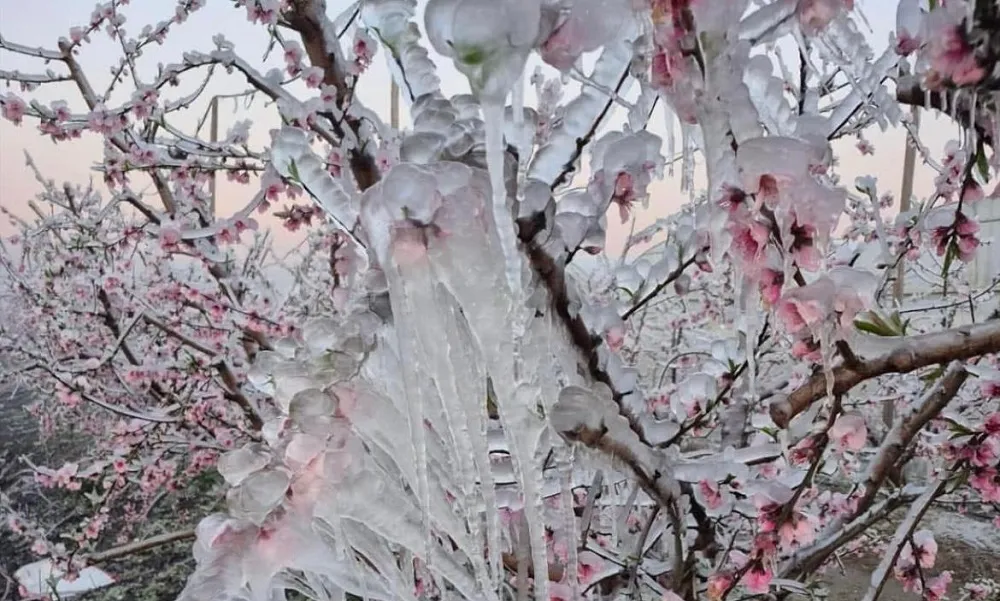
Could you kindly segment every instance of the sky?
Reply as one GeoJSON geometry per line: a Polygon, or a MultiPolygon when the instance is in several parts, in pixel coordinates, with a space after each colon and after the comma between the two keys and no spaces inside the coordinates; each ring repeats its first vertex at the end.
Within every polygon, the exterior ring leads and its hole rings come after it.
{"type": "MultiPolygon", "coordinates": [[[[91,170],[102,154],[101,138],[90,134],[79,140],[57,144],[38,134],[29,119],[19,127],[0,119],[0,203],[19,214],[25,214],[26,204],[41,188],[25,167],[25,152],[29,152],[46,178],[83,184],[92,178],[100,185],[100,175],[91,170]]],[[[260,64],[268,43],[263,28],[247,22],[244,9],[234,9],[231,0],[206,0],[208,5],[174,30],[163,46],[151,48],[139,61],[139,72],[147,82],[153,77],[157,64],[179,63],[184,52],[194,50],[209,51],[213,48],[212,37],[221,31],[235,46],[237,52],[253,64],[260,64]]],[[[29,5],[16,0],[0,0],[0,32],[6,39],[24,45],[54,48],[59,38],[67,35],[71,27],[87,23],[94,5],[86,0],[34,0],[29,5]]],[[[835,148],[844,182],[850,184],[859,174],[877,177],[880,191],[900,191],[905,136],[901,130],[869,130],[867,137],[875,147],[875,156],[863,156],[854,146],[854,138],[836,143],[835,148]]],[[[254,119],[250,145],[260,148],[268,141],[268,131],[278,125],[275,108],[258,101],[249,107],[238,106],[232,101],[221,103],[220,135],[238,119],[254,119]]],[[[103,33],[97,33],[83,48],[78,58],[96,89],[104,89],[110,81],[110,69],[121,55],[120,48],[103,33]]],[[[358,99],[387,119],[389,103],[389,77],[384,53],[380,53],[358,87],[358,99]]],[[[679,187],[679,169],[675,177],[652,184],[650,207],[638,216],[637,229],[673,211],[689,198],[679,187]]],[[[860,0],[857,4],[870,22],[872,46],[879,52],[888,42],[889,33],[895,26],[895,0],[860,0]]],[[[133,0],[127,8],[126,31],[135,31],[173,16],[173,0],[133,0]]],[[[214,78],[201,102],[177,117],[172,124],[192,134],[212,95],[237,92],[246,88],[237,75],[214,78]]],[[[940,157],[947,140],[957,137],[957,128],[946,119],[923,115],[922,138],[934,156],[940,157]]],[[[219,180],[218,213],[230,214],[245,205],[254,190],[219,180]]],[[[85,111],[73,84],[56,82],[32,92],[30,96],[46,103],[59,99],[67,100],[74,111],[85,111]]],[[[0,69],[37,73],[49,68],[63,73],[61,64],[46,66],[41,61],[0,50],[0,69]]],[[[439,67],[443,91],[448,95],[468,92],[468,84],[448,62],[432,55],[439,67]]],[[[628,231],[612,213],[609,217],[609,249],[621,244],[628,231]]],[[[934,172],[918,165],[915,187],[917,195],[932,189],[934,172]]],[[[292,247],[299,237],[279,229],[274,239],[279,250],[292,247]]],[[[178,88],[167,93],[168,97],[178,97],[189,92],[201,82],[192,77],[184,79],[178,88]]],[[[327,0],[331,15],[350,6],[349,0],[327,0]]],[[[657,114],[649,129],[662,135],[664,131],[663,115],[657,114]]],[[[261,71],[281,66],[281,54],[269,57],[261,71]]],[[[0,221],[0,235],[11,233],[9,224],[0,221]]],[[[113,104],[127,101],[128,94],[113,97],[113,104]]],[[[407,117],[404,105],[401,123],[406,126],[407,117]]],[[[276,225],[274,219],[263,219],[264,225],[276,225]]]]}

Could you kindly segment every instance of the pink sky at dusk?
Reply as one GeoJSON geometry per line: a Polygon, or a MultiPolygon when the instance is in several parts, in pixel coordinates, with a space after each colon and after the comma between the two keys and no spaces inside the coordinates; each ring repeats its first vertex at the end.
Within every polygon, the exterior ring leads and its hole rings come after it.
{"type": "MultiPolygon", "coordinates": [[[[102,155],[101,138],[89,134],[79,140],[57,144],[38,134],[33,123],[28,119],[19,127],[0,119],[0,203],[20,215],[27,215],[26,203],[41,189],[25,166],[24,151],[30,152],[46,178],[84,184],[91,178],[103,189],[100,175],[90,168],[102,155]]],[[[207,6],[172,31],[164,45],[147,51],[140,61],[140,75],[147,81],[153,78],[157,63],[180,63],[183,51],[211,51],[213,35],[221,31],[247,61],[259,66],[268,42],[263,29],[246,21],[246,13],[224,0],[208,0],[207,6]]],[[[94,4],[81,0],[34,0],[30,5],[0,0],[0,33],[8,40],[25,45],[51,47],[74,26],[87,24],[94,4]]],[[[858,175],[877,176],[880,190],[899,193],[904,149],[904,132],[898,129],[883,133],[873,129],[866,134],[875,147],[875,157],[861,155],[850,138],[834,145],[844,185],[851,185],[858,175]]],[[[258,99],[249,109],[241,108],[235,114],[232,100],[220,105],[220,136],[238,119],[254,119],[250,146],[259,149],[268,141],[268,131],[278,125],[277,110],[258,99]]],[[[103,90],[110,81],[110,68],[121,54],[120,48],[103,33],[95,33],[78,57],[95,88],[103,90]]],[[[381,51],[358,89],[359,99],[368,107],[387,117],[389,102],[389,74],[381,51]]],[[[675,176],[653,184],[650,208],[638,217],[637,229],[674,210],[689,198],[679,190],[679,169],[675,176]]],[[[239,92],[247,87],[237,75],[223,75],[214,80],[194,108],[178,114],[171,123],[192,134],[212,94],[239,92]]],[[[857,3],[871,23],[873,46],[880,51],[895,25],[895,0],[862,0],[857,3]]],[[[131,32],[172,17],[175,1],[144,2],[136,0],[126,8],[126,30],[131,32]]],[[[940,156],[947,141],[957,136],[957,127],[945,119],[923,116],[922,138],[934,156],[940,156]]],[[[45,85],[30,94],[14,93],[46,103],[59,99],[68,100],[72,111],[85,112],[82,100],[71,82],[45,85]]],[[[256,189],[233,184],[220,177],[218,191],[218,214],[227,215],[244,206],[256,189]]],[[[0,51],[0,69],[39,73],[49,67],[60,74],[66,72],[62,64],[42,65],[42,61],[0,51]]],[[[447,61],[436,58],[445,94],[466,93],[468,86],[447,61]]],[[[614,211],[609,215],[610,249],[619,249],[628,231],[614,211]]],[[[934,171],[918,166],[915,189],[918,196],[933,188],[934,171]]],[[[200,82],[192,75],[185,75],[179,88],[166,92],[173,99],[189,92],[200,82]]],[[[279,249],[289,249],[300,237],[279,229],[274,238],[279,249]]],[[[651,131],[664,134],[663,115],[658,113],[651,124],[651,131]]],[[[349,0],[328,0],[332,14],[349,6],[349,0]]],[[[112,105],[126,101],[131,88],[123,84],[121,94],[112,97],[112,105]]],[[[261,72],[281,65],[280,52],[270,57],[261,72]]],[[[9,223],[0,220],[0,235],[11,233],[9,223]]],[[[277,221],[265,217],[261,222],[273,227],[277,221]]],[[[696,187],[704,186],[704,177],[698,177],[696,187]]],[[[406,125],[405,106],[401,117],[406,125]]]]}

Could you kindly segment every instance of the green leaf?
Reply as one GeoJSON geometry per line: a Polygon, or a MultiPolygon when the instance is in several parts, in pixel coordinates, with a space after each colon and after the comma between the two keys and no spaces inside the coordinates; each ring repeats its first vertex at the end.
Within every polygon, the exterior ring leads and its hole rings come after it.
{"type": "Polygon", "coordinates": [[[898,311],[894,311],[889,317],[890,325],[898,332],[900,336],[905,336],[907,333],[908,327],[910,320],[903,321],[898,311]]]}
{"type": "Polygon", "coordinates": [[[459,62],[469,66],[478,66],[482,64],[487,60],[488,54],[483,48],[472,46],[474,47],[455,48],[459,62]]]}
{"type": "Polygon", "coordinates": [[[856,328],[861,331],[875,335],[885,337],[897,337],[905,335],[905,327],[901,322],[898,313],[894,313],[887,320],[875,312],[871,311],[864,314],[866,319],[855,319],[854,323],[856,328]]]}
{"type": "Polygon", "coordinates": [[[967,484],[970,474],[970,470],[964,469],[948,481],[952,485],[950,489],[946,489],[946,494],[950,494],[967,484]]]}
{"type": "Polygon", "coordinates": [[[983,145],[980,143],[977,150],[976,165],[979,170],[980,175],[983,180],[989,182],[989,166],[983,145]]]}
{"type": "Polygon", "coordinates": [[[300,178],[296,163],[293,158],[289,164],[289,171],[292,177],[293,181],[300,182],[300,178]]]}
{"type": "Polygon", "coordinates": [[[776,441],[778,440],[779,430],[776,428],[767,427],[763,427],[759,429],[763,433],[767,435],[776,441]]]}
{"type": "Polygon", "coordinates": [[[941,419],[949,424],[949,430],[957,436],[968,436],[976,433],[975,431],[971,430],[949,417],[939,417],[941,419]]]}
{"type": "Polygon", "coordinates": [[[928,373],[920,376],[920,380],[928,384],[931,384],[935,381],[945,372],[945,367],[942,365],[938,365],[935,369],[928,373]]]}

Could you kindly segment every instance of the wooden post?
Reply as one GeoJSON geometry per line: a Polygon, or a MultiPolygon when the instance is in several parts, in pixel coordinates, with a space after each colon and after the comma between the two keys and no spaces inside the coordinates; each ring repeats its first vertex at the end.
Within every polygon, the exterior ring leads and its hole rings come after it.
{"type": "MultiPolygon", "coordinates": [[[[904,160],[899,209],[901,214],[910,210],[914,176],[916,153],[916,148],[907,137],[904,155],[904,160]]],[[[901,259],[897,267],[894,285],[894,296],[896,307],[900,308],[903,302],[905,273],[905,259],[901,259]]],[[[883,421],[888,431],[892,427],[895,417],[895,406],[893,400],[889,399],[883,401],[882,415],[883,421]]],[[[912,106],[911,111],[911,119],[914,127],[915,133],[919,131],[920,123],[920,114],[918,106],[912,106]]]]}
{"type": "Polygon", "coordinates": [[[390,123],[393,129],[398,129],[399,125],[399,89],[394,79],[391,83],[390,112],[390,123]]]}
{"type": "MultiPolygon", "coordinates": [[[[899,209],[901,214],[910,210],[913,191],[913,185],[916,153],[916,149],[907,137],[906,142],[899,209]]],[[[901,305],[904,292],[905,266],[902,259],[897,267],[894,285],[894,296],[897,306],[901,305]]],[[[919,132],[920,122],[920,108],[914,105],[911,109],[911,118],[915,132],[919,132]]]]}
{"type": "MultiPolygon", "coordinates": [[[[218,111],[219,97],[216,96],[211,99],[210,110],[210,140],[214,145],[218,140],[218,111]]],[[[214,170],[210,182],[210,196],[209,213],[213,221],[216,216],[216,186],[218,170],[214,170]]]]}

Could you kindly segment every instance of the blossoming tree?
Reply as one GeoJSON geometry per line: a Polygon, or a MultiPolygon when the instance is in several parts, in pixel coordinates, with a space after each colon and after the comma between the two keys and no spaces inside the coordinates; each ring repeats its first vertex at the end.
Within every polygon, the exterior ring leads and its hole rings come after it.
{"type": "MultiPolygon", "coordinates": [[[[975,310],[992,292],[967,290],[962,266],[982,248],[972,210],[997,166],[995,78],[998,9],[993,1],[899,2],[897,33],[881,53],[860,33],[854,0],[429,0],[361,0],[342,13],[318,0],[239,0],[235,3],[282,48],[286,69],[263,74],[221,36],[144,82],[132,59],[204,3],[181,1],[175,17],[134,37],[124,32],[123,0],[112,0],[52,49],[26,47],[4,38],[0,48],[65,65],[65,74],[2,73],[28,87],[63,78],[77,84],[90,113],[3,95],[3,114],[17,123],[32,117],[55,140],[89,130],[104,135],[111,200],[48,185],[43,199],[57,210],[24,227],[23,252],[3,255],[20,294],[24,328],[46,332],[11,349],[63,407],[128,417],[97,470],[103,496],[125,488],[140,453],[146,458],[137,485],[159,486],[202,457],[147,448],[169,436],[214,452],[238,441],[216,464],[228,484],[227,511],[202,520],[193,551],[198,564],[181,599],[288,599],[288,590],[311,599],[718,599],[813,593],[825,565],[864,539],[885,549],[864,600],[877,599],[889,577],[931,600],[947,594],[952,576],[935,570],[936,542],[919,521],[939,501],[973,504],[995,514],[1000,502],[999,319],[975,310]],[[939,159],[913,137],[926,167],[938,173],[933,193],[900,214],[867,177],[843,186],[829,144],[873,127],[913,129],[900,103],[947,109],[965,132],[939,159]],[[250,225],[248,214],[278,193],[309,199],[281,213],[293,228],[315,219],[329,262],[288,311],[274,310],[256,268],[237,269],[219,246],[250,225]],[[196,139],[168,126],[169,111],[198,98],[163,99],[165,84],[220,67],[242,75],[253,92],[275,101],[284,123],[266,151],[251,151],[238,130],[219,143],[196,139]],[[607,216],[624,221],[655,198],[650,185],[676,163],[688,190],[702,167],[708,186],[680,211],[637,232],[590,287],[572,269],[586,255],[607,256],[607,216]],[[905,318],[912,309],[886,291],[899,267],[930,254],[936,287],[965,295],[934,323],[905,318]],[[123,44],[122,72],[136,79],[133,99],[114,107],[88,83],[75,55],[101,29],[123,44]],[[410,105],[412,128],[395,132],[355,97],[377,47],[410,105]],[[204,210],[210,172],[260,173],[260,189],[242,212],[219,220],[204,210]],[[428,47],[468,78],[469,94],[444,98],[428,47]],[[152,180],[160,205],[154,208],[129,186],[138,171],[152,180]],[[526,63],[538,59],[535,107],[524,104],[526,63]],[[668,116],[666,142],[647,128],[656,109],[668,116]],[[288,92],[290,78],[317,90],[306,99],[288,92]],[[85,334],[66,326],[80,318],[98,323],[85,334]],[[778,50],[792,46],[800,54],[793,70],[778,50]],[[615,113],[627,120],[622,130],[606,131],[615,113]],[[884,521],[894,525],[888,540],[874,534],[884,521]],[[179,273],[180,255],[194,260],[179,273]]],[[[961,594],[985,600],[996,584],[972,581],[961,594]]],[[[79,477],[72,467],[42,475],[66,487],[79,477]]]]}

